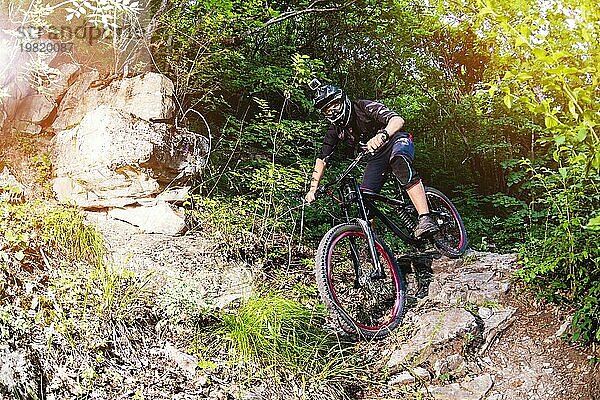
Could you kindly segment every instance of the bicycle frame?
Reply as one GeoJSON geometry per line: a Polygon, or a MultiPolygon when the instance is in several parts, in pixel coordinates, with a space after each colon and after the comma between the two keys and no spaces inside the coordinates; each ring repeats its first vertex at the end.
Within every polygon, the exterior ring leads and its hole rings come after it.
{"type": "MultiPolygon", "coordinates": [[[[332,187],[338,186],[338,192],[341,200],[338,200],[343,211],[346,222],[350,222],[354,220],[361,225],[366,234],[371,258],[375,267],[375,272],[370,276],[375,279],[385,277],[384,272],[378,257],[375,242],[375,236],[369,220],[373,217],[377,217],[381,221],[404,242],[415,247],[420,247],[423,242],[404,234],[398,225],[383,213],[374,202],[383,202],[394,207],[404,206],[407,202],[392,198],[373,192],[361,190],[357,180],[350,173],[367,153],[363,150],[350,164],[342,174],[333,182],[325,186],[322,191],[332,195],[332,187]],[[350,214],[350,208],[353,203],[357,203],[359,216],[358,218],[353,218],[350,214]],[[349,193],[344,193],[345,189],[349,193]]],[[[358,260],[358,254],[354,240],[351,240],[352,249],[351,249],[356,279],[358,280],[360,266],[358,260]]],[[[360,285],[357,280],[354,285],[360,285]]]]}

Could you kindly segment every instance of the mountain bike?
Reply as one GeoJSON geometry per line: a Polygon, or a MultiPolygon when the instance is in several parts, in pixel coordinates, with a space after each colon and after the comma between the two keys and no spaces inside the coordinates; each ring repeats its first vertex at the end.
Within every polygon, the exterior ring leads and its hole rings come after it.
{"type": "Polygon", "coordinates": [[[388,196],[360,189],[357,179],[352,175],[352,171],[368,153],[364,149],[335,180],[319,189],[316,193],[318,198],[328,195],[335,199],[340,205],[344,222],[331,228],[321,240],[316,255],[315,274],[321,299],[341,329],[354,338],[380,339],[388,335],[400,324],[403,317],[407,294],[406,279],[396,260],[394,254],[388,246],[374,231],[371,219],[376,227],[382,222],[393,235],[409,246],[421,252],[431,249],[452,258],[460,257],[467,249],[467,237],[465,228],[457,209],[443,193],[431,187],[424,187],[431,216],[438,224],[439,232],[433,236],[425,239],[414,238],[413,231],[417,224],[418,214],[407,194],[397,182],[398,189],[395,197],[388,196]]]}

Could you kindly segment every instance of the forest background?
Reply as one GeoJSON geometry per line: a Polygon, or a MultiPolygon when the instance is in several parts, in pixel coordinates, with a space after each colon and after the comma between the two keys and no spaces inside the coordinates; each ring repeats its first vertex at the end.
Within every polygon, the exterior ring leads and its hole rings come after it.
{"type": "MultiPolygon", "coordinates": [[[[448,193],[463,215],[473,249],[519,252],[522,268],[516,276],[542,297],[574,308],[573,340],[600,341],[600,191],[600,142],[597,131],[599,121],[600,5],[592,0],[470,0],[442,1],[400,0],[306,1],[168,0],[146,3],[106,0],[88,1],[68,0],[53,6],[19,1],[0,2],[7,16],[24,15],[25,25],[46,27],[92,23],[107,29],[104,37],[85,38],[70,54],[80,63],[108,74],[156,70],[174,81],[180,122],[211,137],[210,165],[195,183],[194,194],[188,203],[194,215],[210,222],[208,229],[222,229],[235,251],[243,252],[246,231],[260,241],[260,259],[268,266],[288,265],[303,257],[302,249],[313,248],[335,219],[335,211],[325,203],[311,208],[301,203],[326,126],[311,105],[307,84],[313,77],[345,88],[352,99],[378,100],[402,115],[416,142],[416,165],[426,183],[448,193]]],[[[343,152],[327,173],[330,178],[344,163],[343,152]]]]}

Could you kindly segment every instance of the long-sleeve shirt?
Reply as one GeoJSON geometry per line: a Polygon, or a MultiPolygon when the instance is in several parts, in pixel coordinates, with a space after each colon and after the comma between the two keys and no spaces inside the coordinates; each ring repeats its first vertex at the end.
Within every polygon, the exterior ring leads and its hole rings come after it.
{"type": "Polygon", "coordinates": [[[323,161],[328,162],[340,140],[348,141],[354,146],[360,142],[365,143],[377,133],[377,131],[386,127],[391,118],[399,115],[380,103],[368,100],[357,100],[352,102],[352,115],[350,127],[342,127],[331,125],[328,129],[325,136],[319,157],[323,161]]]}

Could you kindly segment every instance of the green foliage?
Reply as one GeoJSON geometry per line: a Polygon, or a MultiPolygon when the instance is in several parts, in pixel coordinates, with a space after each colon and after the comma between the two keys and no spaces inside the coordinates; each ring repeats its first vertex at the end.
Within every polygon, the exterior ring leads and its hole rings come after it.
{"type": "Polygon", "coordinates": [[[505,72],[500,85],[492,85],[489,90],[493,93],[501,90],[505,105],[510,108],[517,103],[526,108],[546,129],[547,135],[541,138],[541,143],[551,141],[557,146],[553,156],[556,162],[559,158],[568,159],[582,154],[586,155],[587,169],[600,169],[600,156],[597,150],[600,144],[600,139],[595,130],[598,120],[599,105],[595,102],[599,78],[597,67],[600,57],[600,52],[592,26],[598,22],[598,5],[594,2],[577,2],[563,1],[546,7],[533,7],[525,14],[515,14],[526,2],[509,2],[492,5],[484,3],[481,13],[486,19],[499,25],[498,34],[506,41],[503,53],[505,72]]]}
{"type": "Polygon", "coordinates": [[[0,237],[0,243],[5,243],[4,250],[0,250],[0,254],[6,264],[36,263],[40,261],[41,253],[48,252],[49,257],[71,262],[79,260],[87,262],[96,266],[104,256],[105,252],[103,240],[99,233],[92,227],[85,224],[83,215],[74,208],[59,208],[50,207],[44,203],[38,201],[33,203],[13,204],[5,202],[0,202],[0,229],[2,233],[0,237]]]}
{"type": "Polygon", "coordinates": [[[70,261],[81,260],[87,262],[91,265],[97,265],[101,264],[106,252],[104,241],[100,233],[92,226],[86,224],[83,215],[75,208],[51,208],[44,213],[42,217],[43,225],[41,232],[42,239],[64,259],[70,261]]]}
{"type": "MultiPolygon", "coordinates": [[[[596,129],[600,108],[597,101],[600,53],[595,27],[598,23],[599,8],[596,2],[563,0],[550,3],[533,0],[506,1],[467,0],[454,4],[457,20],[472,25],[489,44],[494,52],[484,78],[488,83],[480,85],[478,97],[481,115],[493,117],[492,124],[502,129],[509,128],[506,142],[490,145],[484,141],[478,146],[483,150],[493,149],[494,155],[506,171],[506,183],[513,196],[530,204],[526,215],[522,202],[518,207],[518,215],[511,216],[516,222],[525,220],[527,226],[522,247],[523,268],[517,275],[547,298],[572,304],[577,311],[573,324],[574,334],[573,339],[598,340],[599,323],[597,305],[590,297],[597,293],[598,269],[598,238],[592,220],[599,210],[598,187],[600,164],[600,142],[596,129]]],[[[503,229],[508,239],[513,232],[503,229]]],[[[488,196],[484,201],[496,201],[488,196]]]]}
{"type": "Polygon", "coordinates": [[[578,310],[573,322],[574,331],[573,340],[581,339],[587,341],[600,339],[600,324],[598,303],[594,299],[600,289],[600,251],[598,247],[600,232],[588,228],[589,222],[600,209],[600,177],[594,176],[586,177],[585,171],[586,167],[585,159],[581,157],[581,164],[557,171],[546,168],[530,168],[533,182],[537,183],[539,196],[532,204],[530,216],[532,224],[527,243],[521,249],[524,267],[518,274],[521,279],[537,288],[542,296],[557,301],[567,301],[575,306],[578,310]]]}
{"type": "Polygon", "coordinates": [[[325,314],[322,306],[316,309],[310,309],[303,305],[280,294],[268,294],[250,298],[235,314],[222,314],[222,327],[220,332],[229,344],[232,357],[239,362],[256,365],[265,371],[271,371],[283,378],[288,372],[301,379],[309,389],[314,390],[325,384],[335,387],[343,383],[348,383],[358,371],[359,363],[348,347],[339,341],[335,335],[322,329],[325,322],[325,314]]]}
{"type": "Polygon", "coordinates": [[[150,292],[144,288],[147,282],[137,277],[129,270],[105,265],[91,266],[84,264],[77,264],[57,269],[52,272],[47,294],[41,300],[42,321],[68,339],[71,344],[81,349],[94,350],[102,349],[108,346],[105,329],[112,324],[131,324],[135,322],[142,306],[149,304],[150,292]]]}
{"type": "Polygon", "coordinates": [[[514,197],[501,193],[485,196],[477,193],[475,186],[462,186],[457,188],[460,194],[455,197],[455,202],[460,212],[468,232],[472,246],[483,251],[491,250],[498,251],[515,251],[521,246],[525,238],[529,215],[527,203],[514,197]]]}
{"type": "MultiPolygon", "coordinates": [[[[86,225],[80,211],[37,201],[20,204],[11,204],[1,201],[0,209],[0,344],[15,346],[40,346],[49,365],[59,365],[75,377],[71,390],[86,395],[96,388],[99,379],[109,379],[113,382],[116,374],[110,371],[114,356],[121,360],[131,357],[132,345],[127,341],[139,336],[143,324],[153,320],[150,310],[151,293],[146,289],[147,282],[126,269],[105,264],[103,239],[94,228],[86,225]]],[[[46,373],[51,376],[56,372],[50,368],[46,373]]]]}
{"type": "Polygon", "coordinates": [[[32,159],[32,163],[36,170],[37,174],[36,181],[41,184],[44,185],[47,192],[51,191],[50,187],[52,178],[52,163],[48,154],[49,153],[42,153],[44,154],[34,156],[32,159]]]}
{"type": "Polygon", "coordinates": [[[203,319],[206,315],[210,314],[210,306],[206,301],[206,293],[191,282],[183,280],[167,283],[156,299],[157,304],[162,312],[168,317],[170,322],[174,324],[182,324],[195,323],[203,319]]]}

